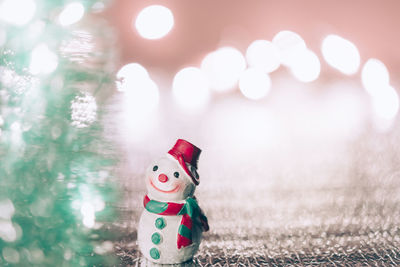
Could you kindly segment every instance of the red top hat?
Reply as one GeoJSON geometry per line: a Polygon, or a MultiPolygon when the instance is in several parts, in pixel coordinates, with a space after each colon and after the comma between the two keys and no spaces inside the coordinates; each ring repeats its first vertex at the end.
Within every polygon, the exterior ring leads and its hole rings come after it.
{"type": "Polygon", "coordinates": [[[183,169],[191,178],[194,184],[197,185],[199,184],[199,176],[197,172],[197,163],[201,150],[197,147],[189,142],[182,139],[178,139],[176,143],[172,149],[167,152],[174,157],[179,163],[183,169]]]}

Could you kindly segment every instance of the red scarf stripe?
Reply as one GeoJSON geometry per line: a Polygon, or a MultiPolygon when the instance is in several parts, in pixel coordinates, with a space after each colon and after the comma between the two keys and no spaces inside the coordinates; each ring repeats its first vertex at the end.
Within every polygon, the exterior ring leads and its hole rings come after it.
{"type": "Polygon", "coordinates": [[[181,224],[185,225],[188,229],[192,230],[192,220],[188,214],[184,214],[182,218],[182,222],[181,224]]]}
{"type": "Polygon", "coordinates": [[[179,234],[178,235],[178,239],[177,246],[179,250],[181,247],[185,247],[190,245],[191,243],[192,245],[192,240],[185,237],[179,234]]]}
{"type": "Polygon", "coordinates": [[[181,204],[170,202],[166,202],[168,203],[168,207],[167,208],[164,212],[160,213],[160,215],[177,215],[180,211],[184,205],[185,204],[181,204]]]}
{"type": "Polygon", "coordinates": [[[150,200],[150,199],[146,194],[143,201],[143,202],[145,208],[147,204],[150,200]]]}

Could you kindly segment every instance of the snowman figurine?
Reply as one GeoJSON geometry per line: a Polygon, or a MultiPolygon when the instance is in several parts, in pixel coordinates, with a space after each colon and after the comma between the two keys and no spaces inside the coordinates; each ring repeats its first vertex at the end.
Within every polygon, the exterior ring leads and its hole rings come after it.
{"type": "Polygon", "coordinates": [[[199,247],[203,231],[208,231],[209,228],[206,217],[198,205],[194,194],[196,186],[199,184],[199,176],[197,172],[197,163],[201,150],[192,144],[179,138],[174,146],[166,155],[150,165],[146,172],[145,181],[148,193],[144,198],[144,210],[141,216],[138,229],[138,241],[139,247],[145,259],[142,259],[142,266],[163,266],[168,264],[175,266],[191,266],[193,257],[199,247]]]}

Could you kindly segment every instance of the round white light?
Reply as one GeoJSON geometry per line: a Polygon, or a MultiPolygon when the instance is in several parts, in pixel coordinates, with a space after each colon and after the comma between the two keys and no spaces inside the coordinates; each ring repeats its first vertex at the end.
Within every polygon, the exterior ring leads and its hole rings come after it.
{"type": "Polygon", "coordinates": [[[201,68],[206,75],[211,89],[213,89],[220,92],[227,91],[234,88],[240,76],[246,67],[246,63],[244,57],[240,51],[232,47],[223,47],[207,55],[203,60],[201,64],[201,68]]]}
{"type": "Polygon", "coordinates": [[[46,44],[38,44],[34,49],[31,54],[31,60],[29,69],[31,73],[35,75],[38,74],[48,74],[52,72],[57,68],[58,64],[58,58],[56,54],[49,50],[49,49],[46,44]]]}
{"type": "Polygon", "coordinates": [[[395,89],[388,85],[383,87],[382,87],[379,93],[374,94],[372,98],[372,101],[374,112],[376,116],[377,117],[385,120],[389,120],[393,119],[396,115],[399,108],[399,100],[398,95],[395,89]]]}
{"type": "Polygon", "coordinates": [[[67,26],[73,24],[77,22],[83,17],[84,13],[84,6],[79,2],[72,2],[74,3],[69,3],[63,10],[60,14],[58,19],[59,19],[60,24],[63,26],[67,26]]]}
{"type": "Polygon", "coordinates": [[[310,82],[316,80],[319,76],[321,69],[320,61],[315,53],[307,49],[298,52],[292,59],[289,67],[291,71],[295,78],[302,82],[310,82]]]}
{"type": "Polygon", "coordinates": [[[249,67],[255,67],[263,69],[264,71],[268,73],[272,72],[277,69],[280,65],[280,56],[278,48],[272,43],[268,41],[264,40],[257,40],[250,44],[250,45],[247,49],[246,53],[246,57],[249,67]]]}
{"type": "Polygon", "coordinates": [[[80,210],[82,215],[87,216],[93,216],[95,213],[95,209],[92,203],[91,203],[87,201],[83,203],[80,210]]]}
{"type": "Polygon", "coordinates": [[[11,218],[14,213],[15,209],[12,201],[6,198],[7,199],[4,199],[0,200],[0,218],[3,219],[11,219],[11,218]]]}
{"type": "Polygon", "coordinates": [[[92,203],[88,202],[84,202],[82,205],[81,210],[80,209],[82,216],[83,214],[83,219],[82,221],[84,226],[91,228],[94,226],[95,222],[95,209],[92,203]]]}
{"type": "Polygon", "coordinates": [[[17,238],[17,232],[14,226],[11,221],[12,220],[0,220],[0,239],[2,239],[7,242],[14,242],[17,238]]]}
{"type": "Polygon", "coordinates": [[[137,83],[139,83],[144,80],[150,79],[149,76],[148,71],[141,65],[137,63],[130,63],[125,65],[117,72],[116,76],[117,80],[116,79],[117,90],[120,91],[124,91],[128,90],[127,86],[131,85],[132,84],[127,82],[130,80],[135,81],[136,79],[137,83]]]}
{"type": "Polygon", "coordinates": [[[386,67],[382,62],[377,59],[369,59],[363,67],[361,76],[363,85],[366,90],[370,95],[374,95],[378,93],[384,87],[388,86],[390,80],[388,71],[386,67]]]}
{"type": "Polygon", "coordinates": [[[172,12],[167,8],[163,6],[159,5],[153,5],[145,8],[141,11],[137,17],[135,22],[135,26],[140,35],[144,38],[149,39],[158,39],[164,37],[172,28],[174,24],[174,20],[172,12]]]}
{"type": "Polygon", "coordinates": [[[20,260],[20,256],[19,252],[15,249],[11,247],[5,246],[1,246],[3,247],[2,251],[2,255],[5,261],[10,263],[13,264],[18,264],[20,260]]]}
{"type": "Polygon", "coordinates": [[[303,50],[306,49],[306,44],[305,42],[300,35],[294,32],[285,30],[286,31],[281,31],[275,35],[272,41],[272,43],[278,47],[280,55],[281,55],[281,63],[286,66],[290,64],[291,60],[298,52],[303,50]]]}
{"type": "Polygon", "coordinates": [[[117,74],[118,81],[117,82],[118,91],[124,92],[119,96],[121,97],[122,111],[119,115],[119,120],[123,126],[123,130],[127,135],[130,142],[139,142],[148,137],[154,127],[154,116],[157,109],[160,97],[158,86],[150,77],[147,71],[140,64],[134,63],[123,66],[117,74]]]}
{"type": "Polygon", "coordinates": [[[36,5],[34,0],[5,0],[0,3],[0,19],[8,23],[14,24],[20,26],[28,23],[33,17],[35,13],[36,9],[36,5]]]}
{"type": "Polygon", "coordinates": [[[198,110],[205,107],[209,100],[210,95],[206,77],[200,69],[193,67],[188,67],[179,71],[175,76],[173,82],[173,94],[178,104],[184,108],[192,110],[198,110]]]}
{"type": "Polygon", "coordinates": [[[271,80],[268,74],[264,73],[264,72],[257,68],[248,68],[241,76],[239,82],[239,86],[240,90],[245,97],[255,100],[260,99],[266,96],[270,89],[271,85],[271,80]]]}
{"type": "Polygon", "coordinates": [[[349,75],[353,74],[357,72],[360,64],[360,55],[358,50],[356,46],[351,42],[339,36],[335,35],[329,35],[323,40],[321,49],[324,58],[329,65],[343,73],[349,75]]]}

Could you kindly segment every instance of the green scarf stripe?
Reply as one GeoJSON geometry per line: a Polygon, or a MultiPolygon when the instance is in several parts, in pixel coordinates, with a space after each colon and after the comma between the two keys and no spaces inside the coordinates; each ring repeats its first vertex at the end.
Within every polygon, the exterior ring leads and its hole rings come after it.
{"type": "Polygon", "coordinates": [[[187,206],[185,202],[185,205],[183,205],[181,210],[179,211],[178,215],[182,215],[187,213],[187,209],[186,206],[187,206]]]}
{"type": "Polygon", "coordinates": [[[199,208],[199,207],[196,200],[192,198],[188,198],[185,204],[179,212],[178,215],[188,214],[190,218],[191,217],[192,218],[196,216],[196,212],[199,208]]]}
{"type": "Polygon", "coordinates": [[[151,200],[150,200],[148,204],[147,204],[145,208],[150,212],[159,214],[160,213],[164,212],[168,207],[168,203],[162,202],[151,200]]]}
{"type": "Polygon", "coordinates": [[[192,218],[194,218],[196,215],[196,211],[199,210],[199,207],[196,200],[192,198],[188,198],[187,201],[187,203],[185,205],[186,209],[186,213],[192,218]]]}
{"type": "Polygon", "coordinates": [[[178,233],[179,234],[191,240],[192,239],[191,230],[184,225],[183,224],[179,226],[178,233]]]}

